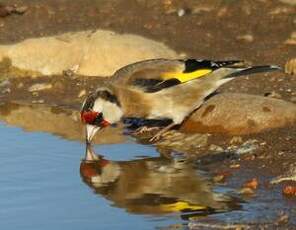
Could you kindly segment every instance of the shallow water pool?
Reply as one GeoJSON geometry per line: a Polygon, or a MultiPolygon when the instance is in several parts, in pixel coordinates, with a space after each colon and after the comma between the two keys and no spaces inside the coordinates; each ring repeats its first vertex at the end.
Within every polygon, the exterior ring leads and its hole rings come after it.
{"type": "Polygon", "coordinates": [[[96,145],[94,150],[105,155],[104,165],[96,163],[92,164],[81,161],[84,155],[85,148],[84,143],[77,141],[70,141],[47,133],[37,132],[26,132],[21,129],[1,123],[0,128],[1,139],[0,154],[0,171],[1,175],[0,200],[0,215],[1,229],[141,229],[149,229],[185,223],[186,213],[197,215],[207,215],[226,208],[223,202],[223,198],[212,193],[211,187],[198,173],[194,167],[181,161],[162,159],[152,146],[144,146],[128,140],[123,143],[107,145],[96,145]]]}

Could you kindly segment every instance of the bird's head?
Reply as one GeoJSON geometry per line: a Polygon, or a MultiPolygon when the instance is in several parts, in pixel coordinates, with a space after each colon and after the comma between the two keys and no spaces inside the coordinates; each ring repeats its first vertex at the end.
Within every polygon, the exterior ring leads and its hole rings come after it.
{"type": "Polygon", "coordinates": [[[101,88],[90,94],[85,100],[82,106],[81,113],[80,112],[81,117],[81,121],[86,125],[86,143],[89,144],[97,132],[98,131],[103,128],[116,123],[120,120],[123,114],[121,108],[120,104],[117,98],[111,90],[104,88],[101,88]]]}

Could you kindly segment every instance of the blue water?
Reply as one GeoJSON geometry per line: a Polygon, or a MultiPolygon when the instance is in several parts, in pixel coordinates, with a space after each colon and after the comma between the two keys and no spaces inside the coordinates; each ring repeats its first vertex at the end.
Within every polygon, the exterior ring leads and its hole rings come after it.
{"type": "MultiPolygon", "coordinates": [[[[21,229],[40,229],[47,230],[69,229],[73,230],[78,229],[154,229],[160,226],[168,226],[172,224],[182,222],[177,215],[171,215],[167,217],[155,217],[143,215],[133,215],[120,208],[112,207],[111,203],[104,198],[94,194],[92,190],[81,181],[79,170],[80,163],[86,149],[83,143],[64,140],[46,133],[29,133],[17,128],[0,124],[1,143],[0,148],[0,172],[1,176],[0,183],[0,229],[10,230],[21,229]]],[[[102,153],[106,152],[111,160],[124,160],[136,158],[143,155],[158,156],[157,152],[150,146],[144,146],[133,143],[96,146],[96,151],[102,153]]]]}

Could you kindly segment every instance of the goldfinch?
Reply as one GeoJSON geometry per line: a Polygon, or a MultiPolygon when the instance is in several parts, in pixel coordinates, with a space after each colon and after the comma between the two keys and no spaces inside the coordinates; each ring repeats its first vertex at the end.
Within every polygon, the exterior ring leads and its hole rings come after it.
{"type": "Polygon", "coordinates": [[[201,106],[207,97],[216,91],[218,87],[235,78],[240,76],[270,71],[279,70],[278,66],[269,65],[248,67],[242,66],[242,62],[234,60],[222,61],[200,60],[193,59],[181,60],[157,59],[143,61],[128,65],[115,72],[113,76],[103,81],[96,90],[89,95],[85,100],[82,106],[81,113],[81,119],[86,125],[86,143],[90,144],[92,139],[98,130],[118,122],[123,118],[135,118],[159,120],[169,120],[171,123],[157,134],[152,140],[159,138],[165,132],[174,126],[182,123],[186,117],[201,106]]]}

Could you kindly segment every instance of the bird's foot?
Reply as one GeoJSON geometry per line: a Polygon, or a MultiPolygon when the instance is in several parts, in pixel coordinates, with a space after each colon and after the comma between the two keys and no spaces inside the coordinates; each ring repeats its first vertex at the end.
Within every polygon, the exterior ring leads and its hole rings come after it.
{"type": "Polygon", "coordinates": [[[171,124],[162,129],[158,132],[151,138],[150,137],[150,142],[154,142],[160,140],[161,137],[168,131],[177,124],[172,123],[171,124]]]}
{"type": "Polygon", "coordinates": [[[155,142],[161,139],[162,135],[166,132],[160,132],[163,130],[160,131],[153,136],[153,137],[148,140],[151,142],[155,142]]]}
{"type": "Polygon", "coordinates": [[[142,126],[144,127],[140,127],[133,132],[134,135],[141,135],[145,133],[151,132],[157,130],[159,130],[159,127],[152,127],[142,126]]]}

